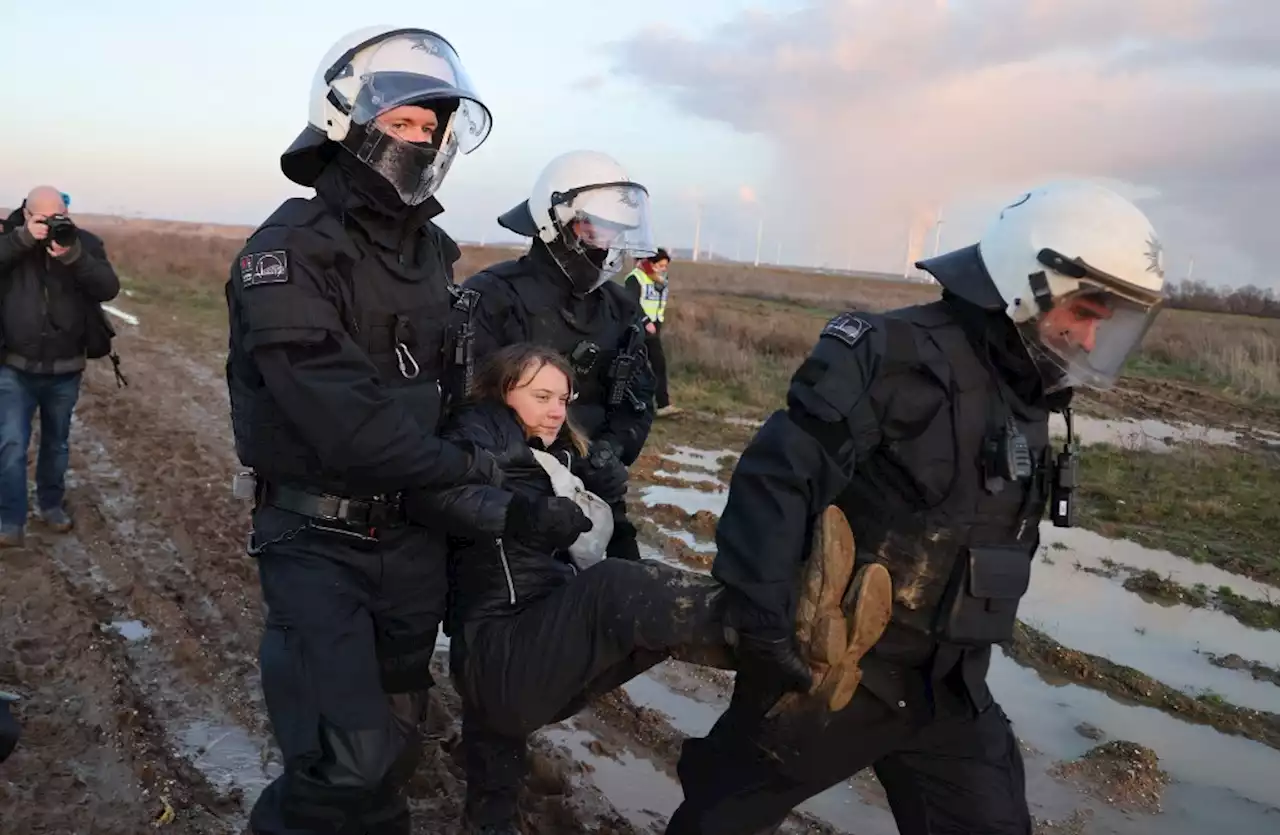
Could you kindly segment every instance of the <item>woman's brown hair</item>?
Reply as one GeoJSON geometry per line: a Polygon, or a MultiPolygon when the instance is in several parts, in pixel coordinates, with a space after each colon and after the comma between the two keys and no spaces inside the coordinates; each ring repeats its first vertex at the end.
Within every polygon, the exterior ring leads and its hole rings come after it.
{"type": "MultiPolygon", "coordinates": [[[[506,346],[488,357],[479,367],[474,378],[469,398],[473,402],[489,402],[505,403],[507,393],[518,386],[522,378],[530,371],[535,374],[544,366],[550,365],[563,373],[568,382],[570,398],[574,396],[575,386],[574,372],[567,360],[558,352],[551,348],[526,342],[506,346]]],[[[567,416],[559,436],[570,441],[580,455],[587,455],[588,443],[584,435],[567,416]]]]}

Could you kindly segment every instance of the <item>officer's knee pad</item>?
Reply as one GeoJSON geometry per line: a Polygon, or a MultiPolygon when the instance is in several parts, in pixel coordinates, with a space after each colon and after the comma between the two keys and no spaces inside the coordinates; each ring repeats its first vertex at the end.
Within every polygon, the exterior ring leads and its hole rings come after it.
{"type": "Polygon", "coordinates": [[[324,762],[312,767],[312,773],[323,783],[353,795],[372,797],[384,794],[391,788],[408,781],[421,757],[421,739],[415,728],[396,720],[381,728],[352,731],[340,728],[321,720],[322,749],[331,752],[324,762]]]}

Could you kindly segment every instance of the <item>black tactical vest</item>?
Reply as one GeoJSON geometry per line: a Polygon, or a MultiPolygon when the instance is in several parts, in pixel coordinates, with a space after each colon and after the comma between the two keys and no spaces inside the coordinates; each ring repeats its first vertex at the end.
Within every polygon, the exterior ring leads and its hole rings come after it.
{"type": "Polygon", "coordinates": [[[897,427],[898,440],[881,444],[857,464],[855,477],[836,502],[849,519],[856,541],[857,563],[880,562],[891,572],[894,589],[893,621],[875,653],[901,664],[922,664],[939,643],[981,648],[1010,638],[1019,600],[1028,588],[1032,560],[1039,543],[1038,525],[1048,496],[1050,455],[1047,412],[1021,403],[998,383],[996,373],[983,364],[945,304],[941,302],[884,314],[888,343],[884,373],[895,375],[890,387],[913,425],[897,427]],[[1009,417],[1025,440],[1031,463],[1031,476],[1021,480],[990,479],[988,444],[1009,428],[1009,417]],[[912,397],[922,403],[944,404],[939,408],[910,409],[912,397]],[[940,402],[938,388],[948,393],[940,402]]]}
{"type": "MultiPolygon", "coordinates": [[[[441,380],[452,358],[451,341],[460,324],[459,291],[452,283],[444,254],[433,237],[425,231],[417,237],[416,268],[411,270],[400,264],[398,255],[369,241],[355,222],[342,223],[319,198],[286,200],[257,231],[273,227],[312,228],[319,232],[327,245],[324,250],[297,254],[312,269],[323,270],[327,299],[336,307],[346,332],[377,369],[379,381],[421,425],[424,434],[434,434],[441,421],[446,399],[441,380]]],[[[234,321],[228,366],[235,370],[231,385],[233,426],[241,459],[268,479],[344,494],[351,488],[339,474],[325,472],[304,438],[300,437],[275,402],[241,346],[234,321]]]]}
{"type": "Polygon", "coordinates": [[[523,310],[526,327],[525,340],[554,348],[574,365],[577,379],[577,398],[569,407],[570,416],[578,427],[593,439],[606,420],[606,402],[612,381],[609,374],[629,326],[633,323],[624,289],[615,283],[607,282],[591,293],[596,297],[592,314],[578,321],[564,305],[568,290],[550,294],[545,280],[531,280],[523,261],[515,260],[494,265],[482,271],[503,280],[517,298],[523,310]]]}

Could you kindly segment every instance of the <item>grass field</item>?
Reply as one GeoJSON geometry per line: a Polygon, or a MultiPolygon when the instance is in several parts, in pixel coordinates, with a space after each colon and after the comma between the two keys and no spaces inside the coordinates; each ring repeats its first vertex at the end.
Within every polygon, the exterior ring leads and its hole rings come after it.
{"type": "MultiPolygon", "coordinates": [[[[670,360],[673,394],[682,404],[724,412],[756,413],[777,403],[791,372],[800,364],[825,320],[842,309],[885,310],[937,298],[935,286],[815,274],[794,270],[715,263],[676,262],[671,269],[672,293],[665,342],[670,360]]],[[[1280,403],[1280,320],[1168,309],[1160,315],[1127,372],[1206,385],[1246,402],[1280,403]]],[[[141,229],[120,225],[101,229],[112,257],[136,303],[178,304],[209,324],[221,322],[225,316],[222,284],[242,240],[224,235],[174,235],[171,231],[141,229]]],[[[462,279],[494,261],[513,257],[515,250],[466,247],[456,273],[462,279]]]]}

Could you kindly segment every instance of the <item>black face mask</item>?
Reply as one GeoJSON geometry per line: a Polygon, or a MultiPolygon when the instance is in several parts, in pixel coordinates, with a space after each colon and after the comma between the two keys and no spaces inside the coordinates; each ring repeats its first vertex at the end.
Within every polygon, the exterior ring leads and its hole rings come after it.
{"type": "Polygon", "coordinates": [[[585,246],[581,252],[566,244],[562,238],[557,238],[546,246],[549,253],[569,281],[576,295],[584,295],[599,287],[602,268],[609,251],[585,246]]]}
{"type": "Polygon", "coordinates": [[[380,202],[390,208],[401,210],[421,205],[432,196],[418,197],[432,178],[440,178],[440,173],[433,170],[440,152],[434,141],[410,142],[396,138],[375,125],[361,125],[353,124],[342,144],[364,166],[387,185],[386,189],[379,188],[380,202]],[[389,201],[381,198],[388,192],[395,198],[389,201]]]}

